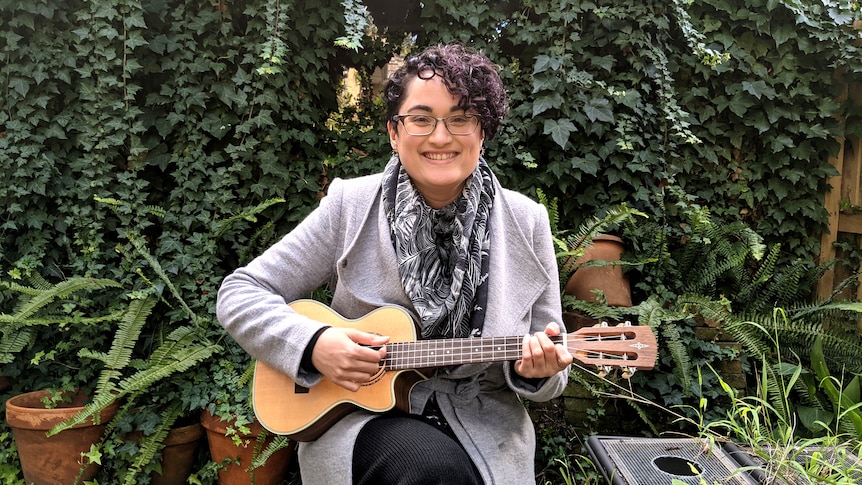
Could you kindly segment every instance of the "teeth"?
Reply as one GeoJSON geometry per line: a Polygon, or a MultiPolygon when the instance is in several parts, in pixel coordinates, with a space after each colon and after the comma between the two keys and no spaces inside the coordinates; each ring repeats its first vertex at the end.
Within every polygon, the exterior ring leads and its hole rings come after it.
{"type": "Polygon", "coordinates": [[[451,157],[453,155],[449,154],[427,154],[426,157],[433,160],[443,160],[451,157]]]}

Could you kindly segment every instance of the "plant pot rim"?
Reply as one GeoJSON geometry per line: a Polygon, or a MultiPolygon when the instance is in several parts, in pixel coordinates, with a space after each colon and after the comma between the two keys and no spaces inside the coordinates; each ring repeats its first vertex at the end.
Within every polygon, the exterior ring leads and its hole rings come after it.
{"type": "Polygon", "coordinates": [[[592,242],[601,241],[606,241],[622,243],[625,241],[622,238],[613,234],[605,233],[601,233],[592,238],[592,242]]]}
{"type": "MultiPolygon", "coordinates": [[[[51,390],[40,390],[19,394],[10,398],[6,402],[6,420],[10,427],[43,430],[50,430],[56,425],[68,419],[84,409],[87,396],[79,390],[75,391],[72,403],[63,403],[54,408],[46,408],[40,399],[51,395],[51,390]]],[[[99,424],[105,424],[113,418],[118,408],[118,403],[114,402],[101,411],[99,424]]],[[[91,419],[72,427],[76,428],[94,425],[91,419]]]]}
{"type": "MultiPolygon", "coordinates": [[[[204,409],[201,414],[200,424],[207,430],[220,434],[224,434],[229,426],[231,425],[231,421],[225,421],[218,416],[211,413],[208,409],[204,409]]],[[[250,429],[251,433],[247,435],[242,433],[236,433],[240,436],[244,437],[257,436],[263,430],[263,426],[254,418],[252,422],[247,424],[248,428],[250,429]]]]}

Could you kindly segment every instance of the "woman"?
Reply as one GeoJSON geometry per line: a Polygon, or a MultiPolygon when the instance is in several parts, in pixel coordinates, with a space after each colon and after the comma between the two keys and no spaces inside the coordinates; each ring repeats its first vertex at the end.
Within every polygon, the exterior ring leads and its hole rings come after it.
{"type": "Polygon", "coordinates": [[[560,333],[561,309],[557,272],[547,214],[543,207],[524,196],[501,187],[482,156],[482,143],[495,135],[508,109],[505,91],[495,66],[484,56],[457,45],[435,46],[409,59],[389,80],[384,93],[387,104],[386,125],[394,154],[382,173],[350,180],[334,180],[320,206],[281,241],[224,280],[218,296],[218,317],[223,326],[251,355],[290,376],[298,384],[309,388],[325,379],[354,392],[374,374],[386,353],[387,336],[325,325],[295,313],[286,303],[305,297],[324,283],[332,289],[331,307],[346,318],[359,318],[378,307],[395,304],[410,312],[423,339],[524,335],[520,359],[514,362],[471,364],[438,368],[431,378],[416,385],[410,395],[410,414],[394,412],[381,416],[359,410],[346,416],[315,441],[299,444],[299,458],[303,484],[519,484],[534,483],[534,430],[520,398],[543,401],[562,394],[572,356],[548,337],[560,333]]]}

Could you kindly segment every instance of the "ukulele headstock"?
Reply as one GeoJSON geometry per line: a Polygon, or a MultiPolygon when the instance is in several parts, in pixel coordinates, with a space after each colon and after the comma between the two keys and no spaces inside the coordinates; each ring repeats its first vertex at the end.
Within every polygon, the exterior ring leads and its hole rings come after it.
{"type": "Polygon", "coordinates": [[[573,356],[584,364],[590,366],[595,366],[598,370],[599,376],[603,377],[616,368],[621,369],[623,378],[629,379],[637,370],[648,370],[654,367],[657,354],[657,347],[656,340],[651,328],[647,326],[636,326],[628,322],[612,326],[605,322],[589,327],[581,328],[567,338],[569,349],[573,356]]]}

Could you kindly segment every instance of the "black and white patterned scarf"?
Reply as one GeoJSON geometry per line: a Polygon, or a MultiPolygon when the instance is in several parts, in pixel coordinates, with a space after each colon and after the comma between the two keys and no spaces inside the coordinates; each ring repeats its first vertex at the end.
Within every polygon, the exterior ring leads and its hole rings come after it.
{"type": "Polygon", "coordinates": [[[476,169],[467,179],[463,192],[453,203],[441,209],[431,208],[409,178],[398,157],[394,155],[385,168],[383,182],[383,200],[397,257],[402,283],[421,319],[420,330],[423,338],[447,338],[481,336],[487,299],[488,253],[490,245],[490,215],[495,193],[495,177],[484,160],[480,159],[476,169]]]}

